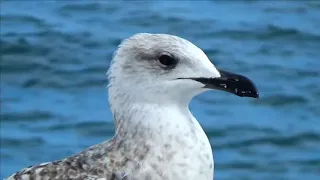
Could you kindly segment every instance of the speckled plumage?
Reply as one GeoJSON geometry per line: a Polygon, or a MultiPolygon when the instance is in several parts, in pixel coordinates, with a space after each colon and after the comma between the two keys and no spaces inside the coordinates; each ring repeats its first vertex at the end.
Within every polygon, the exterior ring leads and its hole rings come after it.
{"type": "Polygon", "coordinates": [[[119,47],[115,54],[110,68],[108,72],[109,84],[109,97],[110,107],[114,117],[116,129],[116,135],[110,140],[93,146],[79,153],[61,160],[38,165],[26,168],[10,176],[8,180],[66,179],[71,180],[159,180],[212,180],[214,167],[211,147],[209,141],[200,125],[187,108],[189,103],[193,97],[205,91],[202,84],[198,82],[183,80],[179,81],[173,79],[184,77],[220,77],[219,73],[203,52],[189,41],[175,36],[160,34],[144,34],[136,35],[124,41],[119,47]],[[164,51],[169,52],[179,59],[179,64],[173,69],[163,68],[157,60],[158,54],[164,51]]]}

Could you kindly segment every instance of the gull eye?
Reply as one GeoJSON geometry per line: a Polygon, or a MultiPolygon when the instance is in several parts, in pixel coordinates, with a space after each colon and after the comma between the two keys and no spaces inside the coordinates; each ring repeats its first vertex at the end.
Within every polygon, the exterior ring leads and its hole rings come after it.
{"type": "Polygon", "coordinates": [[[164,54],[160,55],[159,60],[160,63],[166,66],[175,66],[177,64],[177,60],[176,59],[172,57],[173,56],[167,53],[164,54]]]}

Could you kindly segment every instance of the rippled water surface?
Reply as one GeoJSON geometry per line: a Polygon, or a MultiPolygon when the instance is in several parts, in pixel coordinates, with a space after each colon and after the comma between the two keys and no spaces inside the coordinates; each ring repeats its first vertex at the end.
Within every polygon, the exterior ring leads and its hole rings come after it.
{"type": "Polygon", "coordinates": [[[191,103],[190,108],[204,128],[211,141],[214,150],[216,179],[273,179],[308,180],[319,179],[320,173],[320,7],[319,1],[252,1],[201,1],[197,2],[179,1],[145,2],[85,1],[23,1],[1,1],[1,102],[1,179],[20,169],[30,165],[62,158],[111,137],[115,131],[107,100],[106,73],[113,52],[122,39],[138,32],[156,32],[174,34],[190,40],[203,49],[210,59],[220,68],[246,75],[256,83],[262,97],[258,100],[237,97],[223,92],[208,92],[197,97],[191,103]]]}

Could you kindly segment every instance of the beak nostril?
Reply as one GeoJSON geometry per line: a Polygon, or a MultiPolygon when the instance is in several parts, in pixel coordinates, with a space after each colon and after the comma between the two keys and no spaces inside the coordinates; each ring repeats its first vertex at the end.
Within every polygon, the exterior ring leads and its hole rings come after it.
{"type": "Polygon", "coordinates": [[[238,82],[239,80],[240,79],[234,78],[228,78],[229,81],[238,82]]]}
{"type": "Polygon", "coordinates": [[[226,89],[227,87],[227,85],[225,84],[220,84],[221,87],[226,89]]]}

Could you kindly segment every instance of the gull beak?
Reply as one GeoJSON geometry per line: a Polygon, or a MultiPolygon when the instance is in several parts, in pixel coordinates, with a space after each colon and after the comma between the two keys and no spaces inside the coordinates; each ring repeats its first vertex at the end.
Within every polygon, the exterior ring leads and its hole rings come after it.
{"type": "MultiPolygon", "coordinates": [[[[188,78],[196,81],[200,82],[204,84],[204,88],[207,88],[220,90],[232,93],[238,96],[242,97],[246,97],[259,98],[258,90],[257,89],[252,81],[246,77],[241,75],[228,72],[227,71],[219,70],[221,77],[211,78],[188,78]]],[[[187,79],[187,78],[183,78],[183,79],[187,79]]]]}

